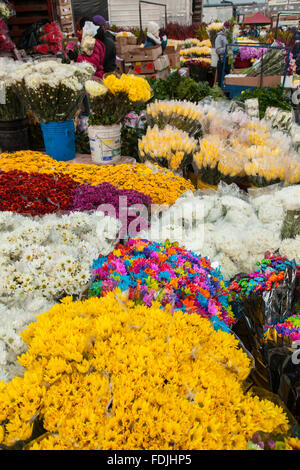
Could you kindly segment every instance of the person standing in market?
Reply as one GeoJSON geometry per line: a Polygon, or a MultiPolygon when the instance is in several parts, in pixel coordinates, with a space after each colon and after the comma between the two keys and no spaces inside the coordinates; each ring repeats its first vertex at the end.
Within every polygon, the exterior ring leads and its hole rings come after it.
{"type": "Polygon", "coordinates": [[[92,22],[85,18],[84,17],[80,23],[79,35],[80,34],[82,38],[80,55],[78,55],[77,60],[78,63],[83,62],[89,62],[94,66],[96,70],[95,74],[94,79],[102,80],[104,73],[105,45],[105,38],[104,31],[92,22]]]}
{"type": "Polygon", "coordinates": [[[107,26],[108,28],[108,23],[102,16],[98,15],[93,17],[93,22],[103,31],[100,34],[104,33],[105,55],[104,62],[103,67],[104,65],[104,73],[113,73],[116,69],[116,48],[114,39],[112,34],[108,31],[107,26]]]}
{"type": "Polygon", "coordinates": [[[228,62],[228,56],[225,60],[225,54],[226,46],[228,45],[228,41],[226,35],[226,29],[224,26],[219,32],[217,35],[215,42],[215,47],[216,53],[218,57],[217,70],[218,85],[221,87],[222,75],[224,60],[226,61],[225,64],[225,74],[229,74],[230,68],[228,62]]]}
{"type": "Polygon", "coordinates": [[[158,24],[152,21],[150,21],[147,26],[147,29],[146,40],[144,44],[144,47],[149,47],[158,46],[158,45],[162,47],[162,48],[163,53],[167,45],[168,39],[166,35],[164,35],[162,39],[160,37],[158,24]]]}

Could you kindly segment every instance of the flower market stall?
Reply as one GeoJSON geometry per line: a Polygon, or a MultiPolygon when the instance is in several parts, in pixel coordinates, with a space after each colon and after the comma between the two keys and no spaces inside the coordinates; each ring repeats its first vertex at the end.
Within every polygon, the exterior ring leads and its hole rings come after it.
{"type": "MultiPolygon", "coordinates": [[[[0,450],[82,450],[113,451],[296,450],[300,448],[299,420],[300,262],[300,127],[296,122],[290,95],[280,87],[249,89],[232,100],[219,88],[176,69],[165,78],[144,76],[140,73],[111,73],[95,81],[95,69],[87,63],[64,63],[52,49],[52,59],[38,60],[33,55],[25,61],[0,58],[0,80],[5,83],[5,100],[0,105],[0,124],[32,120],[40,126],[44,149],[33,149],[28,132],[18,137],[18,148],[9,147],[11,135],[0,141],[0,450]],[[83,122],[82,109],[84,97],[90,109],[83,122]],[[78,144],[85,144],[85,155],[78,156],[78,144]]],[[[223,23],[210,24],[206,36],[174,39],[183,65],[213,64],[215,35],[223,23]]],[[[289,62],[282,47],[261,49],[240,45],[238,61],[250,60],[249,77],[255,78],[260,66],[286,68],[289,62]]],[[[34,52],[50,51],[52,33],[47,25],[34,52]]],[[[129,37],[136,42],[129,32],[116,33],[121,49],[129,37]]],[[[229,21],[228,32],[234,33],[229,21]]]]}

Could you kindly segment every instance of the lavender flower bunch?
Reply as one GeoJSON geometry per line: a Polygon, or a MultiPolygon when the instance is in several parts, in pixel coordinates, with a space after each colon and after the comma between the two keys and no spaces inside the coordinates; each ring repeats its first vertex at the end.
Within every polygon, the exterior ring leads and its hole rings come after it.
{"type": "Polygon", "coordinates": [[[70,212],[83,211],[93,212],[99,210],[107,211],[113,209],[114,214],[110,213],[110,216],[114,216],[122,221],[122,231],[126,230],[126,234],[128,233],[129,225],[139,217],[141,222],[140,231],[145,227],[149,228],[149,222],[151,213],[150,209],[152,202],[152,198],[145,194],[132,189],[119,189],[109,183],[104,183],[96,186],[82,185],[76,188],[74,192],[72,204],[70,208],[70,212]],[[141,209],[136,205],[143,206],[141,209]],[[125,223],[126,216],[126,225],[125,223]]]}

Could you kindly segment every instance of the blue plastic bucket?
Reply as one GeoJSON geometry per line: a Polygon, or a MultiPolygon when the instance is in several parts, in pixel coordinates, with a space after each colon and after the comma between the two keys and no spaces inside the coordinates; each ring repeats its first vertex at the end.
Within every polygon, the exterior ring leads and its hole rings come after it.
{"type": "Polygon", "coordinates": [[[75,134],[75,128],[73,119],[68,121],[59,122],[41,123],[44,140],[45,148],[47,155],[58,161],[68,161],[73,159],[76,157],[75,134]]]}

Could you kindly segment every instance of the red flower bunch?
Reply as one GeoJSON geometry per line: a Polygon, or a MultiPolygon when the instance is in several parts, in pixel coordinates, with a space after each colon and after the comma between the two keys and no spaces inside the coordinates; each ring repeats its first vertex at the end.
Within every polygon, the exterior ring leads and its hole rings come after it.
{"type": "Polygon", "coordinates": [[[9,52],[13,50],[14,50],[15,46],[8,33],[8,29],[6,24],[3,19],[0,19],[0,51],[9,52]]]}
{"type": "Polygon", "coordinates": [[[32,216],[42,215],[67,210],[72,203],[74,190],[79,184],[66,175],[31,173],[27,173],[16,170],[6,172],[0,170],[0,211],[10,211],[23,214],[29,214],[32,216]]]}
{"type": "Polygon", "coordinates": [[[59,26],[56,22],[46,24],[42,29],[42,33],[39,39],[40,44],[34,47],[34,51],[43,54],[54,53],[55,55],[56,53],[63,50],[63,34],[59,26]]]}

